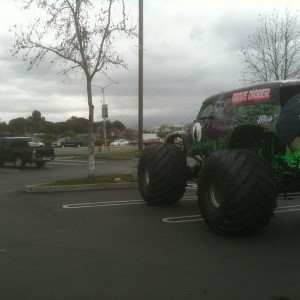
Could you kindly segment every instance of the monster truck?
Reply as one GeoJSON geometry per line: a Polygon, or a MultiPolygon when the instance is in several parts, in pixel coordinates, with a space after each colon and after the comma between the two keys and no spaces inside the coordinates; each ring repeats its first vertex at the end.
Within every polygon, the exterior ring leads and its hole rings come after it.
{"type": "Polygon", "coordinates": [[[197,182],[197,195],[200,212],[207,225],[214,231],[219,234],[231,235],[255,232],[267,225],[274,214],[277,195],[282,194],[287,198],[293,197],[300,189],[300,80],[270,82],[217,94],[204,100],[194,123],[185,133],[171,133],[163,144],[156,144],[146,147],[140,157],[138,169],[138,182],[140,192],[144,200],[150,204],[170,204],[179,201],[184,194],[187,180],[193,180],[197,182]],[[180,146],[174,144],[174,140],[181,138],[180,146]]]}

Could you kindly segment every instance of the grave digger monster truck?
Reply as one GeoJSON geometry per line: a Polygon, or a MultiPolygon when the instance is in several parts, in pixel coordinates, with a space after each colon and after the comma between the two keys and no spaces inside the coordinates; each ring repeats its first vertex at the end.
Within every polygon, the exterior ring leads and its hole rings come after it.
{"type": "Polygon", "coordinates": [[[216,233],[230,235],[254,232],[263,228],[273,216],[276,205],[276,198],[279,193],[283,193],[286,197],[293,197],[294,193],[300,192],[300,81],[276,81],[230,91],[217,94],[206,99],[203,103],[199,113],[192,127],[185,134],[171,133],[163,144],[156,144],[146,147],[141,155],[138,168],[138,180],[140,192],[144,200],[150,204],[168,204],[177,202],[184,194],[187,180],[195,180],[197,184],[197,194],[200,213],[205,221],[216,233]],[[179,146],[173,143],[180,136],[181,142],[179,146]]]}

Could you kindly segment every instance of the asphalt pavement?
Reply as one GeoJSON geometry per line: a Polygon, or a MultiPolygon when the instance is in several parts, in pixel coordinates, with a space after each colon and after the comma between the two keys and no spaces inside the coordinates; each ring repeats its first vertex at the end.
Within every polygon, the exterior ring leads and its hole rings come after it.
{"type": "MultiPolygon", "coordinates": [[[[30,166],[20,171],[11,166],[0,167],[0,179],[2,183],[0,194],[0,299],[7,300],[107,300],[189,299],[230,300],[289,300],[300,299],[299,273],[300,265],[300,211],[299,198],[290,201],[279,199],[275,216],[267,227],[259,234],[237,237],[227,237],[214,234],[205,224],[198,211],[195,184],[189,183],[185,196],[177,205],[158,207],[149,206],[142,200],[137,188],[113,189],[47,193],[24,193],[24,186],[68,177],[81,176],[87,172],[87,162],[83,160],[65,160],[51,163],[41,170],[30,166]]],[[[97,161],[97,173],[114,172],[126,172],[131,170],[131,162],[97,161]]]]}

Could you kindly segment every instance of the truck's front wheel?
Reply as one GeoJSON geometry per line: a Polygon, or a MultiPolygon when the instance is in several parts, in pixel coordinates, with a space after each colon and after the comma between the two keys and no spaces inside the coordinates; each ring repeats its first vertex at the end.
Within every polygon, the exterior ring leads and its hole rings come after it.
{"type": "Polygon", "coordinates": [[[173,144],[162,143],[160,144],[154,144],[146,147],[141,156],[139,161],[138,172],[138,181],[140,193],[145,201],[152,205],[169,204],[174,203],[181,199],[185,191],[187,176],[186,159],[184,153],[179,148],[179,147],[173,144]]]}
{"type": "Polygon", "coordinates": [[[198,182],[198,189],[197,193],[200,212],[206,223],[216,232],[220,234],[238,234],[254,232],[263,228],[273,216],[273,213],[276,206],[276,191],[274,177],[270,168],[266,160],[262,158],[255,153],[248,150],[240,150],[229,150],[217,153],[211,156],[205,164],[199,175],[198,182]]]}

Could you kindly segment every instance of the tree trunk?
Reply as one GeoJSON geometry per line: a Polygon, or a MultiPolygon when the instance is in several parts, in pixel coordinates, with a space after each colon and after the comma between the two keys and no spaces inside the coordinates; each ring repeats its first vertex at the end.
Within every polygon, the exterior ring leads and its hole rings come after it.
{"type": "Polygon", "coordinates": [[[88,102],[89,110],[88,131],[88,178],[95,178],[95,170],[94,149],[94,135],[93,131],[94,119],[94,107],[92,99],[92,91],[91,86],[92,80],[89,78],[87,78],[87,88],[88,102]]]}

